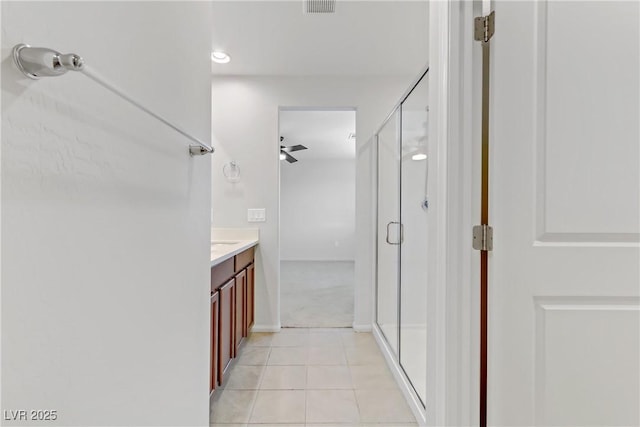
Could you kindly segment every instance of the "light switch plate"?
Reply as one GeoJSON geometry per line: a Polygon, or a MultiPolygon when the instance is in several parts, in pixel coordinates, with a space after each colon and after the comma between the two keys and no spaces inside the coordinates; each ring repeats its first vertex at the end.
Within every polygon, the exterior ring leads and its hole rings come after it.
{"type": "Polygon", "coordinates": [[[248,209],[247,218],[248,222],[266,222],[266,209],[264,208],[251,208],[253,209],[248,209]]]}

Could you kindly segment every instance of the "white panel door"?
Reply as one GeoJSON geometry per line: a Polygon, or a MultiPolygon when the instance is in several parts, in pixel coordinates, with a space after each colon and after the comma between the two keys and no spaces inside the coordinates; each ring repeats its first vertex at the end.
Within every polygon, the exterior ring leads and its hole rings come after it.
{"type": "Polygon", "coordinates": [[[551,1],[498,1],[493,4],[496,14],[496,33],[492,40],[490,188],[490,222],[494,227],[494,249],[489,258],[489,319],[488,424],[508,426],[523,425],[585,426],[590,425],[640,425],[639,274],[640,168],[639,96],[640,10],[639,2],[551,1]]]}

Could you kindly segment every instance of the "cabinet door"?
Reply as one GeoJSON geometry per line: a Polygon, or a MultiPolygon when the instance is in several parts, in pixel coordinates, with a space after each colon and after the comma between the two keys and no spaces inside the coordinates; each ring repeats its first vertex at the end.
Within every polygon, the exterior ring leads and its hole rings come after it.
{"type": "Polygon", "coordinates": [[[215,292],[211,297],[211,319],[210,344],[211,348],[210,357],[210,392],[215,390],[218,380],[218,369],[219,325],[219,292],[215,292]]]}
{"type": "Polygon", "coordinates": [[[246,318],[247,320],[246,331],[247,336],[249,331],[252,326],[253,327],[255,314],[254,315],[255,306],[254,308],[255,292],[255,271],[254,264],[250,264],[247,268],[247,289],[246,318]]]}
{"type": "Polygon", "coordinates": [[[218,372],[218,381],[221,386],[223,384],[225,371],[228,366],[231,359],[234,355],[234,337],[233,333],[234,315],[234,297],[235,279],[233,279],[219,289],[219,349],[218,372]]]}
{"type": "Polygon", "coordinates": [[[247,285],[246,274],[246,270],[243,270],[235,276],[236,285],[235,288],[235,312],[234,335],[234,354],[237,355],[239,346],[244,336],[246,336],[245,332],[245,298],[247,285]]]}

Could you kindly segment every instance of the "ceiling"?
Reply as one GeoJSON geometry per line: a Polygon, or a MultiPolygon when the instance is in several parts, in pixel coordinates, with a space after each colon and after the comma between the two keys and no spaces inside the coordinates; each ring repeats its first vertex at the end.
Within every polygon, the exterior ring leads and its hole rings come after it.
{"type": "Polygon", "coordinates": [[[316,111],[284,110],[280,113],[280,135],[285,138],[281,145],[287,146],[301,144],[309,149],[290,153],[300,161],[290,166],[298,165],[305,160],[334,159],[355,159],[356,147],[355,139],[348,140],[349,133],[355,133],[356,115],[355,110],[345,111],[316,111]]]}
{"type": "Polygon", "coordinates": [[[270,0],[256,1],[215,1],[213,3],[213,32],[212,49],[226,51],[233,58],[229,64],[212,64],[212,73],[220,75],[406,75],[415,75],[426,66],[428,55],[428,0],[415,0],[361,1],[337,0],[334,13],[304,13],[304,0],[274,1],[270,0]]]}

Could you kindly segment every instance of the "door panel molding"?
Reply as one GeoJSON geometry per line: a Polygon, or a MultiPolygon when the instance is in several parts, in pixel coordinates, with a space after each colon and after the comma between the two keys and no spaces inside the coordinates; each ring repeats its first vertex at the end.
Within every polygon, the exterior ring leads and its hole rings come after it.
{"type": "Polygon", "coordinates": [[[616,131],[625,123],[635,122],[639,113],[638,101],[633,99],[638,92],[637,84],[631,83],[627,89],[610,85],[591,85],[591,91],[582,90],[594,75],[607,81],[625,81],[627,74],[630,82],[637,81],[633,68],[624,65],[623,58],[631,53],[603,45],[616,34],[615,22],[627,13],[625,7],[606,2],[600,5],[592,2],[584,3],[538,1],[533,16],[536,33],[534,40],[534,140],[535,202],[536,210],[534,232],[536,246],[557,246],[563,242],[572,246],[640,246],[640,226],[637,220],[640,215],[640,178],[632,162],[637,161],[640,151],[637,147],[638,134],[635,139],[616,131]],[[571,19],[575,37],[567,37],[566,24],[571,19]],[[593,11],[608,12],[608,22],[596,19],[602,15],[593,11]],[[616,187],[606,187],[612,181],[616,181],[616,187]],[[617,194],[629,194],[629,198],[620,198],[617,194]],[[602,121],[611,124],[605,130],[602,121]],[[567,163],[557,163],[561,158],[567,163]],[[591,31],[598,26],[599,31],[591,31]]]}
{"type": "Polygon", "coordinates": [[[573,425],[600,424],[639,425],[638,413],[632,410],[640,399],[640,370],[636,361],[640,359],[640,349],[634,345],[634,338],[640,334],[640,298],[635,296],[608,297],[594,296],[547,296],[534,298],[535,324],[534,412],[535,425],[573,425]],[[626,402],[619,398],[620,394],[612,392],[611,388],[626,388],[626,402]],[[615,367],[606,363],[608,355],[615,355],[615,367]],[[620,376],[620,364],[626,364],[625,377],[620,376]],[[619,330],[623,328],[627,332],[621,336],[619,330]],[[601,381],[606,377],[610,381],[601,381]]]}

